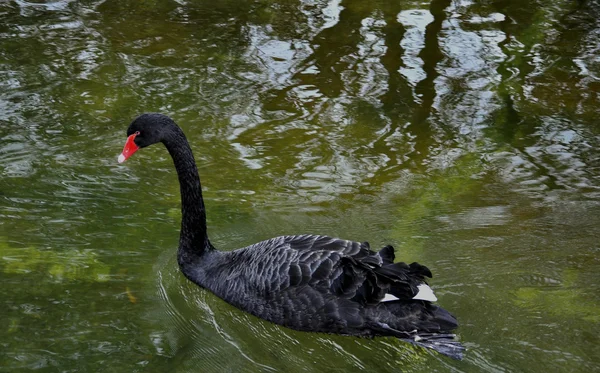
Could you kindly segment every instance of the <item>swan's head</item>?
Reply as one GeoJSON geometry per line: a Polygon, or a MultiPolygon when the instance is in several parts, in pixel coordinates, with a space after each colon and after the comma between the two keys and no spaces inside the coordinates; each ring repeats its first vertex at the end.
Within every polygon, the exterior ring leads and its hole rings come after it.
{"type": "Polygon", "coordinates": [[[118,162],[121,163],[128,159],[134,153],[141,148],[146,147],[155,143],[163,141],[173,129],[177,127],[172,119],[165,115],[157,113],[145,113],[135,118],[128,128],[127,133],[127,139],[123,151],[118,158],[118,162]]]}

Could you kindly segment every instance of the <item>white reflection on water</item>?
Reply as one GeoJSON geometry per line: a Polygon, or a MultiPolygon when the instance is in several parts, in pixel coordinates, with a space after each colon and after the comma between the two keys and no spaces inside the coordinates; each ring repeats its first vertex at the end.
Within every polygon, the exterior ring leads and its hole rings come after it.
{"type": "Polygon", "coordinates": [[[44,9],[50,11],[61,11],[67,9],[70,3],[74,2],[76,0],[58,0],[54,1],[34,2],[27,1],[21,0],[15,0],[15,3],[17,3],[21,9],[21,15],[26,16],[32,15],[32,11],[33,12],[38,8],[44,9]]]}
{"type": "Polygon", "coordinates": [[[406,32],[400,45],[405,49],[405,54],[401,57],[406,66],[400,68],[400,73],[414,86],[420,81],[426,78],[426,74],[422,67],[424,61],[418,56],[425,45],[425,30],[428,24],[433,23],[433,15],[427,10],[406,10],[398,14],[398,22],[405,26],[406,32]]]}
{"type": "Polygon", "coordinates": [[[322,29],[331,28],[339,22],[339,17],[340,13],[345,7],[341,6],[342,0],[330,0],[328,4],[322,11],[323,15],[324,15],[325,23],[322,27],[322,29]]]}
{"type": "Polygon", "coordinates": [[[500,45],[506,38],[504,32],[496,28],[494,24],[485,25],[484,29],[468,30],[468,21],[464,22],[457,16],[444,21],[440,45],[446,57],[440,64],[441,76],[436,79],[436,91],[443,93],[437,96],[434,106],[442,115],[447,124],[453,126],[459,125],[460,133],[474,139],[480,136],[479,132],[492,113],[501,108],[495,89],[503,79],[497,68],[507,58],[500,45]],[[454,87],[457,83],[470,88],[463,93],[457,93],[454,87]]]}

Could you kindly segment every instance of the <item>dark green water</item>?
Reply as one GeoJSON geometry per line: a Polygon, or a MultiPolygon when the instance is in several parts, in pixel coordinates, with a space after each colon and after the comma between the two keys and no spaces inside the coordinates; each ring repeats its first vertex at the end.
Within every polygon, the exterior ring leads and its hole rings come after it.
{"type": "Polygon", "coordinates": [[[600,367],[600,5],[592,1],[535,1],[531,0],[395,2],[354,0],[333,1],[19,1],[0,1],[0,371],[89,372],[400,372],[592,372],[600,367]],[[424,263],[435,273],[431,283],[442,305],[453,312],[462,324],[457,333],[468,348],[465,361],[453,361],[386,337],[372,340],[295,332],[248,316],[183,279],[175,260],[180,215],[177,178],[166,150],[158,146],[140,151],[122,166],[116,163],[131,118],[145,110],[168,113],[186,130],[199,164],[213,243],[226,251],[281,234],[316,233],[369,242],[375,247],[393,243],[402,260],[424,263]]]}

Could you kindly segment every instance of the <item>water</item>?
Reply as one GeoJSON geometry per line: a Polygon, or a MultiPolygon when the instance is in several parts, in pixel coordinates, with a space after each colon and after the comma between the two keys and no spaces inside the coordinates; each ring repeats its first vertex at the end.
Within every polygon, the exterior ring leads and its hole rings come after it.
{"type": "Polygon", "coordinates": [[[600,9],[594,1],[433,1],[429,2],[301,1],[21,1],[0,2],[0,339],[0,371],[225,372],[425,371],[496,372],[595,371],[600,365],[600,151],[600,9]],[[365,339],[295,332],[246,315],[185,280],[178,271],[175,256],[180,215],[177,179],[166,151],[158,146],[142,150],[123,165],[116,164],[130,119],[144,111],[160,111],[173,117],[185,129],[198,161],[208,212],[209,235],[216,246],[226,251],[281,234],[318,233],[369,242],[375,247],[393,243],[403,260],[424,262],[435,273],[431,283],[442,305],[454,313],[462,325],[457,331],[468,350],[464,361],[453,361],[389,338],[365,339]]]}

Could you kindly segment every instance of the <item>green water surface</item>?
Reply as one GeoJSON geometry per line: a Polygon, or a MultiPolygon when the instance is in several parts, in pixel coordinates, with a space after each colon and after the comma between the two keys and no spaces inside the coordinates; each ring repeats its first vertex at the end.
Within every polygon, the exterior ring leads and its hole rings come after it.
{"type": "Polygon", "coordinates": [[[372,1],[358,0],[246,1],[142,0],[21,0],[0,2],[0,372],[600,372],[600,6],[592,0],[494,0],[372,1]],[[185,131],[196,155],[204,189],[211,242],[225,251],[283,234],[314,233],[370,242],[372,247],[394,244],[399,260],[425,263],[435,275],[431,282],[442,306],[455,314],[461,324],[457,334],[468,349],[464,361],[455,361],[390,338],[364,339],[292,331],[249,316],[187,281],[178,270],[175,256],[180,218],[179,188],[170,157],[161,145],[142,150],[121,166],[115,161],[125,141],[125,129],[136,114],[154,110],[172,116],[185,131]]]}

